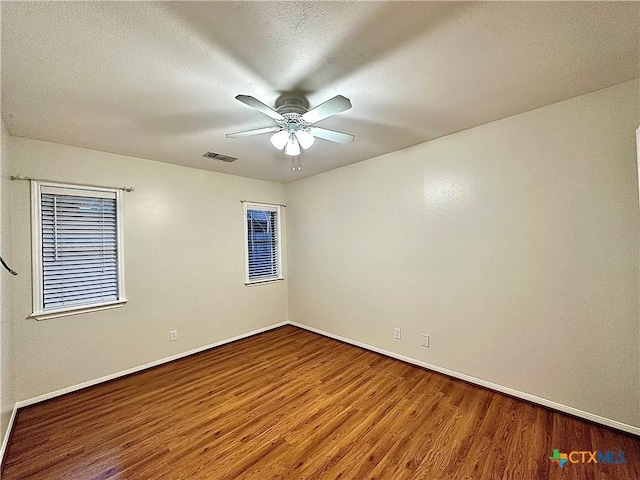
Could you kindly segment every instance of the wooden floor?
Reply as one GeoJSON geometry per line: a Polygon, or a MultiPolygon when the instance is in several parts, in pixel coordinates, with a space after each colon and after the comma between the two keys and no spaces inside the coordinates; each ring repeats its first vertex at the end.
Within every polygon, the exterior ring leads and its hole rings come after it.
{"type": "Polygon", "coordinates": [[[640,438],[607,429],[296,328],[287,326],[133,375],[20,410],[8,450],[2,479],[142,479],[146,480],[287,479],[429,479],[618,479],[640,479],[640,438]],[[625,464],[567,464],[562,468],[548,459],[555,447],[561,451],[624,450],[625,464]]]}

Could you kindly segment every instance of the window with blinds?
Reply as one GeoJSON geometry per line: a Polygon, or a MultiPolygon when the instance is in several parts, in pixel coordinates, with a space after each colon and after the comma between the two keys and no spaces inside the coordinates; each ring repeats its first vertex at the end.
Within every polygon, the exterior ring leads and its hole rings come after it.
{"type": "Polygon", "coordinates": [[[282,279],[281,270],[280,235],[280,207],[275,205],[261,205],[245,203],[246,233],[246,253],[247,283],[255,283],[282,279]]]}
{"type": "Polygon", "coordinates": [[[38,254],[34,267],[34,316],[53,317],[57,313],[66,314],[95,309],[95,307],[110,308],[124,302],[122,270],[121,226],[120,211],[121,192],[116,190],[81,187],[67,187],[35,182],[35,194],[33,199],[36,204],[34,219],[36,226],[34,252],[38,254]]]}

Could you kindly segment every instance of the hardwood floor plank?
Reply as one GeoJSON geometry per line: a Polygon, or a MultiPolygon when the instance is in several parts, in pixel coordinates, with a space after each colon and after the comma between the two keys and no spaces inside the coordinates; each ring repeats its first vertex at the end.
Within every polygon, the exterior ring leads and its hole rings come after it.
{"type": "Polygon", "coordinates": [[[364,480],[565,479],[608,480],[640,479],[640,439],[457,380],[290,326],[286,326],[125,377],[19,410],[4,467],[2,479],[145,480],[364,480]],[[568,464],[561,468],[548,460],[555,448],[561,451],[625,451],[625,464],[568,464]]]}

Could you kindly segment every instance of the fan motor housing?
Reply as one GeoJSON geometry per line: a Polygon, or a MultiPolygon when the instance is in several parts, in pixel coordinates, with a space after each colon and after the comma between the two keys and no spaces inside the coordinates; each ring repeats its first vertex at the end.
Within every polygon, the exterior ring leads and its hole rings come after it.
{"type": "Polygon", "coordinates": [[[302,115],[307,112],[307,109],[303,106],[301,101],[295,98],[289,98],[284,100],[283,104],[279,106],[276,110],[279,113],[283,115],[288,114],[295,114],[302,115]]]}

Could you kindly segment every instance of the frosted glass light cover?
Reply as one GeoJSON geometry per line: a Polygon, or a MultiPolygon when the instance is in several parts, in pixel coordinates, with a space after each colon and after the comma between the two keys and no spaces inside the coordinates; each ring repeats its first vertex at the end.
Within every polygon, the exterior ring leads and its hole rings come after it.
{"type": "Polygon", "coordinates": [[[298,142],[295,137],[290,137],[288,143],[286,144],[285,151],[285,155],[294,156],[296,156],[300,154],[300,146],[298,142]]]}
{"type": "Polygon", "coordinates": [[[274,147],[281,150],[286,146],[289,139],[289,134],[286,130],[282,130],[277,132],[271,136],[270,140],[274,147]]]}
{"type": "Polygon", "coordinates": [[[314,143],[315,139],[313,135],[309,132],[302,130],[298,130],[295,134],[300,145],[303,149],[307,149],[311,147],[314,143]]]}

